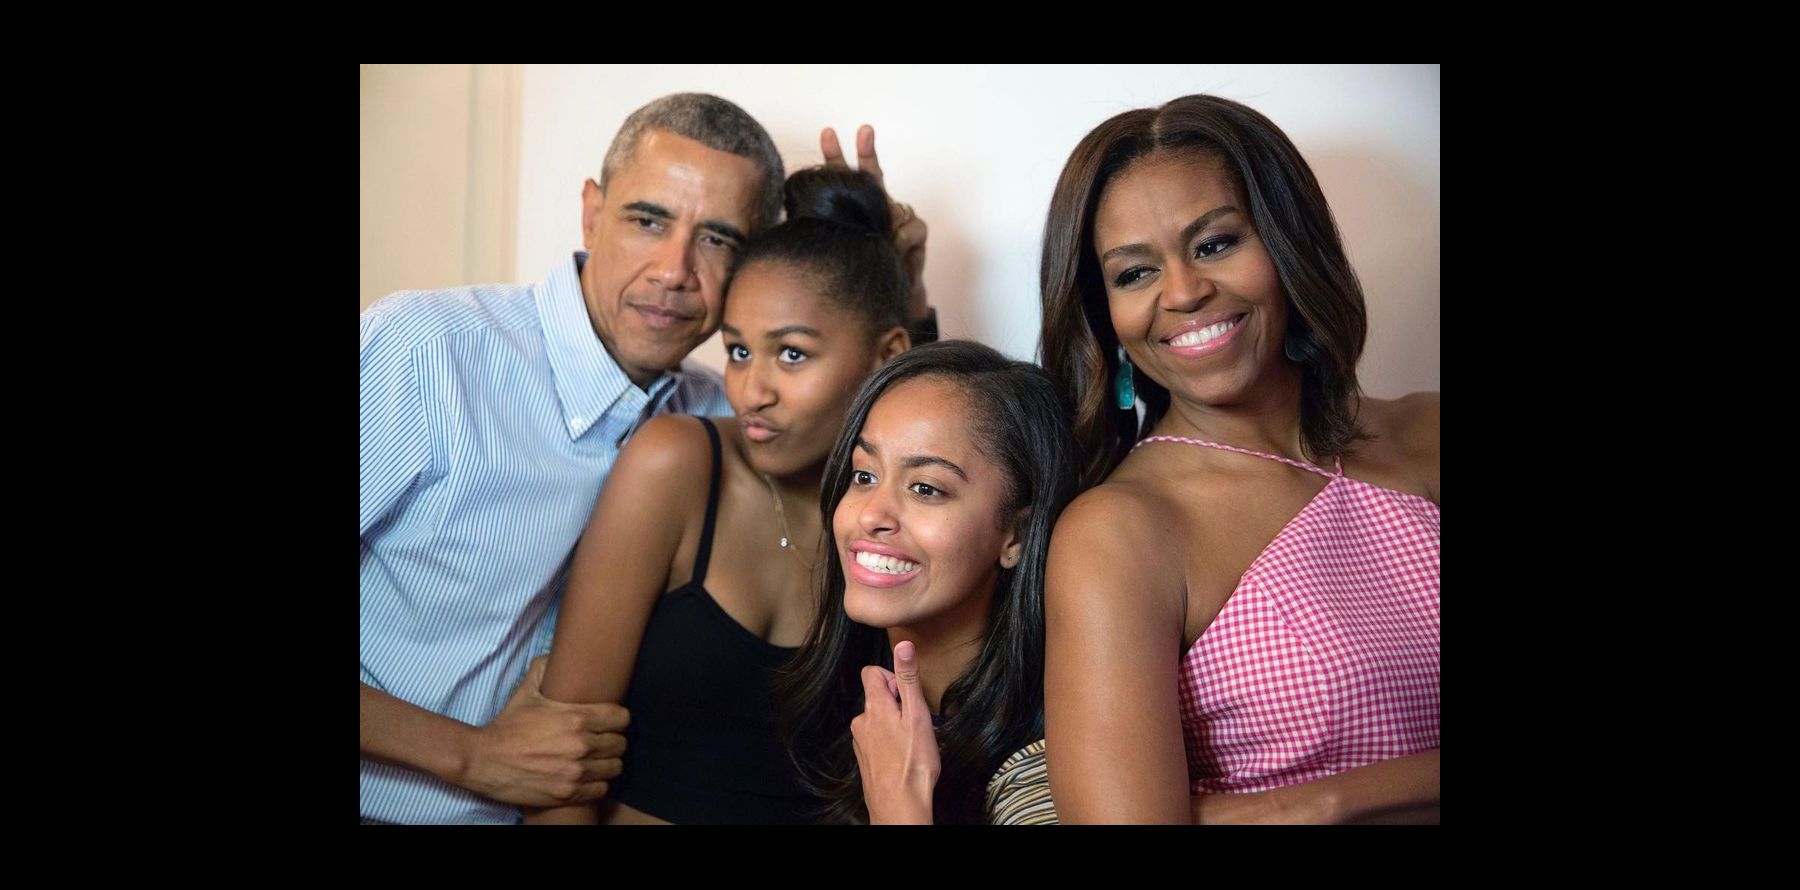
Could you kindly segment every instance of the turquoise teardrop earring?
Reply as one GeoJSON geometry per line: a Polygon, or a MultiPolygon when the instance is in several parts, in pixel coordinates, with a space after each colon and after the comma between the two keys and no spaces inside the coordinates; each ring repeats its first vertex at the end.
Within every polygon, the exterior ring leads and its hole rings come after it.
{"type": "Polygon", "coordinates": [[[1133,379],[1133,367],[1122,344],[1118,350],[1119,368],[1114,381],[1117,407],[1121,409],[1132,409],[1135,405],[1135,393],[1133,379]]]}

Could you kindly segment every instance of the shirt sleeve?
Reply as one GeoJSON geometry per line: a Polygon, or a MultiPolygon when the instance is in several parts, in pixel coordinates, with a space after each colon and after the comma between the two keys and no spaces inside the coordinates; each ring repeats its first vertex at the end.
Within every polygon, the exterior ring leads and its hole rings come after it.
{"type": "Polygon", "coordinates": [[[412,354],[387,313],[371,312],[361,315],[360,382],[360,491],[361,533],[365,536],[373,525],[382,520],[430,465],[430,436],[412,354]]]}

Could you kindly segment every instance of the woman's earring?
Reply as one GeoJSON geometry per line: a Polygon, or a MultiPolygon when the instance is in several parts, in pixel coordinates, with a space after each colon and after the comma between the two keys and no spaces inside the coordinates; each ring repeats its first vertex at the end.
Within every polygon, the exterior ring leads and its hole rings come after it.
{"type": "Polygon", "coordinates": [[[1121,409],[1130,409],[1134,407],[1136,398],[1133,381],[1133,367],[1122,344],[1118,350],[1119,368],[1114,381],[1117,407],[1121,409]]]}

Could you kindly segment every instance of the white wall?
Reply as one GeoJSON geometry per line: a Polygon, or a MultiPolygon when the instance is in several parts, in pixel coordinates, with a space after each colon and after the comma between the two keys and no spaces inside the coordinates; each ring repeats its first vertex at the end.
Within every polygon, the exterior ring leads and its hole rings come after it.
{"type": "MultiPolygon", "coordinates": [[[[580,185],[595,176],[607,146],[626,114],[657,96],[680,91],[710,91],[740,104],[768,128],[790,170],[818,163],[817,131],[833,125],[848,142],[861,122],[876,125],[878,149],[891,193],[912,205],[931,225],[926,280],[944,335],[978,338],[1018,358],[1034,358],[1038,328],[1037,269],[1045,214],[1056,177],[1079,137],[1110,115],[1202,91],[1244,102],[1272,118],[1295,142],[1323,184],[1368,297],[1371,335],[1360,372],[1367,392],[1380,397],[1439,388],[1439,66],[627,66],[523,66],[520,116],[516,277],[538,280],[579,245],[580,185]]],[[[715,336],[695,356],[719,368],[724,356],[715,336]]]]}

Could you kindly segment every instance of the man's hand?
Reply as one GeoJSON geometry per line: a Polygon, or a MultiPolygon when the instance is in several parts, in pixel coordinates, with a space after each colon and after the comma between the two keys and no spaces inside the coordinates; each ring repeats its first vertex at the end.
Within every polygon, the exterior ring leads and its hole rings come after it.
{"type": "Polygon", "coordinates": [[[627,710],[618,704],[568,704],[545,699],[539,689],[548,658],[540,656],[532,662],[524,679],[500,714],[472,734],[456,784],[498,801],[529,807],[548,807],[595,801],[608,792],[608,780],[620,775],[625,742],[622,732],[630,720],[627,710]]]}
{"type": "Polygon", "coordinates": [[[851,722],[852,738],[871,824],[932,824],[932,796],[941,768],[939,749],[928,706],[920,687],[913,642],[903,641],[894,647],[895,674],[875,665],[864,667],[862,678],[865,690],[865,711],[851,722]]]}
{"type": "MultiPolygon", "coordinates": [[[[891,237],[895,248],[902,259],[911,285],[910,318],[922,319],[927,314],[928,304],[923,277],[928,229],[925,221],[917,216],[909,205],[896,202],[889,196],[894,227],[891,237]]],[[[856,145],[859,170],[868,173],[886,189],[885,182],[875,149],[873,127],[865,124],[858,128],[856,145]]],[[[825,166],[846,169],[850,169],[834,129],[828,127],[821,131],[821,148],[825,166]]]]}

